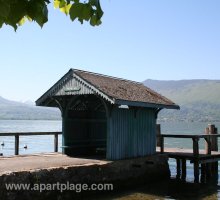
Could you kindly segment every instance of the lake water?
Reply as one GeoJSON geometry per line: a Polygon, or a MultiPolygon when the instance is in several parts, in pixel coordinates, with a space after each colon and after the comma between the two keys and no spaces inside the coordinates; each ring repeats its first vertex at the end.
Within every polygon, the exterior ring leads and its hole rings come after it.
{"type": "MultiPolygon", "coordinates": [[[[189,190],[188,186],[181,186],[182,190],[179,189],[179,184],[167,183],[162,183],[154,185],[149,186],[142,186],[128,191],[120,192],[110,196],[100,197],[100,199],[117,199],[122,200],[126,199],[130,200],[165,199],[169,200],[176,199],[212,199],[210,200],[220,199],[220,192],[219,185],[210,185],[202,190],[189,190]]],[[[62,127],[61,121],[51,121],[29,120],[0,120],[0,132],[40,132],[57,131],[61,131],[62,127]]],[[[22,137],[21,135],[20,140],[20,154],[29,154],[45,152],[53,152],[54,148],[53,140],[54,136],[28,136],[22,137]],[[28,149],[23,149],[24,145],[27,145],[28,149]]],[[[209,124],[201,122],[194,122],[190,123],[186,122],[165,122],[161,124],[161,132],[165,134],[199,134],[204,133],[204,129],[209,124]]],[[[0,147],[0,153],[2,153],[6,156],[14,155],[14,137],[0,137],[0,144],[3,143],[6,145],[0,147]]],[[[192,148],[192,142],[188,139],[165,139],[165,147],[173,147],[192,148]]],[[[191,163],[187,163],[187,182],[193,182],[193,171],[191,163]]],[[[173,159],[169,161],[171,172],[172,177],[174,177],[176,172],[175,169],[176,165],[173,159]]],[[[61,151],[61,136],[59,136],[59,151],[61,151]]],[[[201,140],[200,145],[202,147],[204,147],[204,142],[205,141],[201,140]]],[[[215,123],[216,127],[220,127],[220,123],[215,123]]]]}

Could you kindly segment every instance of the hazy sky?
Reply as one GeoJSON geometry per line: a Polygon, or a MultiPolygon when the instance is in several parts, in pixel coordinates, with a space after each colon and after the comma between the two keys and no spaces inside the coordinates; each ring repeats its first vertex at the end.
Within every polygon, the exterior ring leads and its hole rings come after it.
{"type": "Polygon", "coordinates": [[[0,63],[0,96],[15,100],[35,100],[40,96],[62,76],[71,68],[77,68],[138,81],[142,81],[146,79],[159,79],[166,80],[173,79],[177,80],[182,79],[220,79],[220,0],[186,0],[182,1],[172,0],[138,0],[134,1],[126,0],[101,0],[102,6],[105,13],[103,19],[103,24],[98,27],[91,27],[87,24],[82,25],[78,22],[72,23],[68,17],[56,10],[54,10],[51,4],[49,12],[49,21],[42,29],[34,23],[27,23],[15,33],[11,27],[4,26],[0,31],[1,58],[0,63]]]}

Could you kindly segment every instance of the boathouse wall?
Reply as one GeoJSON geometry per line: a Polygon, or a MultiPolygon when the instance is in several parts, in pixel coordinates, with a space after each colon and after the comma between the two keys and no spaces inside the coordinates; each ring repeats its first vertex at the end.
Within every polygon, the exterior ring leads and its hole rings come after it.
{"type": "Polygon", "coordinates": [[[112,111],[110,116],[108,120],[108,127],[107,150],[107,159],[114,160],[151,155],[155,153],[156,149],[156,124],[155,109],[123,109],[115,107],[112,111]]]}

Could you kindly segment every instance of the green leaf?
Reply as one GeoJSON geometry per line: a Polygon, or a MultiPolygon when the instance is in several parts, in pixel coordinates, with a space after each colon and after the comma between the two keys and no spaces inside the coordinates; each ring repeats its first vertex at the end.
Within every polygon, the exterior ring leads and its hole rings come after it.
{"type": "Polygon", "coordinates": [[[26,14],[27,3],[29,3],[25,0],[14,0],[10,7],[10,12],[6,20],[5,19],[5,23],[11,25],[16,31],[17,27],[17,24],[26,14]]]}
{"type": "Polygon", "coordinates": [[[62,8],[66,6],[67,4],[65,0],[60,0],[59,8],[62,8]]]}
{"type": "Polygon", "coordinates": [[[30,22],[33,21],[32,18],[27,15],[26,17],[30,22]]]}
{"type": "Polygon", "coordinates": [[[71,7],[69,12],[71,20],[73,21],[77,18],[79,18],[81,21],[83,17],[82,18],[82,14],[83,8],[84,8],[82,3],[74,3],[71,7]]]}
{"type": "Polygon", "coordinates": [[[3,26],[4,22],[4,20],[0,18],[0,28],[3,26]]]}
{"type": "Polygon", "coordinates": [[[59,8],[60,2],[59,0],[54,0],[54,8],[59,8]]]}
{"type": "Polygon", "coordinates": [[[99,1],[100,0],[89,0],[89,3],[94,6],[97,6],[99,1]]]}
{"type": "Polygon", "coordinates": [[[95,26],[97,22],[97,18],[96,15],[94,15],[91,17],[90,24],[93,26],[95,26]]]}
{"type": "Polygon", "coordinates": [[[95,26],[97,26],[101,24],[102,23],[101,20],[96,16],[98,15],[94,15],[91,17],[90,24],[90,25],[95,26]]]}
{"type": "Polygon", "coordinates": [[[96,6],[97,10],[97,15],[100,20],[101,18],[102,17],[104,13],[101,8],[101,6],[99,0],[96,1],[98,1],[96,6]]]}
{"type": "MultiPolygon", "coordinates": [[[[16,30],[18,25],[23,25],[26,20],[32,21],[36,21],[41,27],[48,21],[48,10],[47,6],[50,0],[0,0],[0,28],[4,24],[12,26],[16,30]]],[[[54,7],[59,9],[59,10],[67,15],[69,14],[72,21],[76,19],[82,23],[85,21],[83,20],[90,21],[91,26],[95,26],[101,24],[101,18],[103,14],[100,4],[100,0],[85,0],[81,3],[83,1],[77,0],[54,0],[54,7]]]]}
{"type": "Polygon", "coordinates": [[[7,18],[10,12],[10,4],[5,3],[7,2],[1,1],[0,2],[0,16],[4,18],[7,18]]]}
{"type": "Polygon", "coordinates": [[[91,16],[93,13],[92,7],[88,4],[87,4],[83,6],[83,12],[82,10],[83,20],[84,18],[87,22],[91,17],[91,16]]]}
{"type": "Polygon", "coordinates": [[[28,9],[28,13],[27,13],[29,17],[33,19],[32,20],[36,21],[41,27],[48,21],[48,11],[47,6],[45,2],[46,1],[40,0],[33,0],[29,1],[28,9]]]}
{"type": "Polygon", "coordinates": [[[23,25],[25,23],[26,19],[26,17],[23,17],[18,23],[19,26],[23,25]]]}
{"type": "Polygon", "coordinates": [[[61,11],[67,15],[69,14],[70,9],[72,5],[70,4],[67,5],[59,9],[61,10],[61,11]]]}

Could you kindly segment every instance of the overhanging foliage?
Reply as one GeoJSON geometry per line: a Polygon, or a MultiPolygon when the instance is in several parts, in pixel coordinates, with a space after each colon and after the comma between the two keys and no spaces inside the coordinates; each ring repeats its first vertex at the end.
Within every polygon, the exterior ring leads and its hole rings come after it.
{"type": "Polygon", "coordinates": [[[4,24],[12,26],[16,30],[19,25],[23,25],[27,21],[35,21],[42,27],[48,20],[48,4],[52,2],[54,3],[54,7],[59,9],[67,15],[69,15],[72,21],[78,19],[82,23],[85,21],[89,21],[92,26],[96,26],[101,24],[101,19],[103,15],[103,12],[101,8],[99,0],[89,0],[81,2],[80,0],[23,0],[0,0],[0,29],[4,24]]]}

